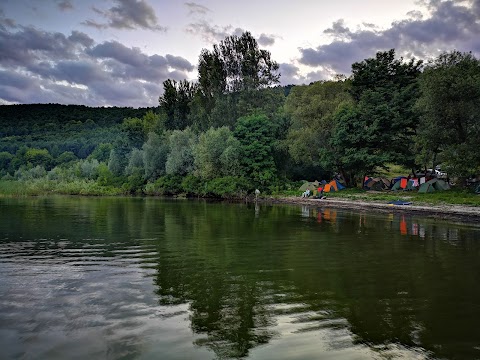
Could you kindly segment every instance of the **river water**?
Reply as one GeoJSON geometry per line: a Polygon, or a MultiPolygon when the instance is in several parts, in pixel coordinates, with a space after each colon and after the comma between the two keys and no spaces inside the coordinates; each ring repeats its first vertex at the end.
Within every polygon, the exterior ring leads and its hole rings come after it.
{"type": "Polygon", "coordinates": [[[229,359],[471,359],[480,358],[480,228],[475,224],[458,224],[408,215],[275,205],[234,204],[187,200],[165,200],[153,198],[104,198],[51,197],[47,198],[0,199],[0,359],[229,359]]]}

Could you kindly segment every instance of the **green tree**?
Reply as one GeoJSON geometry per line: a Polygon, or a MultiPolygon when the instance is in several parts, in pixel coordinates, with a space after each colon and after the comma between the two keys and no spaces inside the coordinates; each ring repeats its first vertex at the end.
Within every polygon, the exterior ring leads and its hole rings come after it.
{"type": "Polygon", "coordinates": [[[423,62],[412,59],[406,62],[401,58],[395,60],[395,50],[385,52],[378,52],[375,58],[370,58],[352,65],[352,72],[350,92],[354,100],[355,106],[344,106],[335,117],[335,126],[330,143],[335,152],[326,151],[326,156],[331,157],[333,153],[340,154],[335,161],[337,163],[336,170],[342,172],[348,183],[355,183],[356,179],[363,178],[365,174],[372,174],[377,167],[385,168],[388,162],[392,162],[413,167],[415,162],[413,139],[418,121],[418,115],[414,109],[415,102],[418,97],[418,79],[423,62]]]}
{"type": "MultiPolygon", "coordinates": [[[[271,59],[270,53],[266,50],[260,49],[256,40],[248,31],[239,36],[229,36],[219,43],[214,45],[212,51],[203,49],[200,55],[198,68],[199,76],[198,91],[194,97],[192,105],[196,111],[192,111],[194,118],[191,122],[202,129],[212,126],[216,127],[227,125],[233,128],[237,117],[248,114],[239,112],[237,106],[241,98],[241,93],[267,88],[278,83],[280,75],[278,71],[279,67],[277,63],[271,59]],[[204,110],[199,113],[198,108],[204,110]]],[[[256,98],[250,94],[246,95],[249,101],[256,98]]],[[[249,106],[242,105],[242,109],[249,106]]]]}
{"type": "Polygon", "coordinates": [[[0,169],[7,170],[8,172],[10,165],[10,164],[14,156],[11,154],[7,152],[0,152],[0,169]]]}
{"type": "Polygon", "coordinates": [[[111,173],[115,176],[119,176],[123,175],[125,167],[125,162],[121,152],[118,148],[113,148],[111,151],[108,163],[108,168],[111,173]]]}
{"type": "Polygon", "coordinates": [[[108,162],[112,148],[112,144],[108,143],[100,143],[94,150],[90,155],[89,158],[97,159],[100,162],[108,162]]]}
{"type": "MultiPolygon", "coordinates": [[[[334,128],[329,142],[329,146],[322,149],[321,157],[325,166],[332,168],[341,174],[349,185],[353,185],[360,176],[374,173],[377,167],[382,166],[389,162],[395,161],[397,155],[394,151],[388,149],[388,144],[389,134],[384,132],[384,115],[375,104],[368,104],[369,97],[365,97],[357,106],[350,104],[344,104],[334,116],[334,128]],[[368,111],[369,106],[374,108],[373,114],[368,111]]],[[[388,107],[383,103],[383,110],[388,113],[388,107]]]]}
{"type": "Polygon", "coordinates": [[[182,130],[189,126],[191,118],[189,115],[190,113],[190,105],[197,90],[197,85],[186,80],[178,82],[174,80],[169,79],[163,82],[164,93],[159,99],[160,105],[166,115],[166,120],[165,125],[166,129],[171,130],[177,129],[182,130]]]}
{"type": "MultiPolygon", "coordinates": [[[[285,103],[285,111],[291,118],[291,123],[285,143],[288,148],[289,154],[296,164],[300,165],[304,170],[308,170],[313,177],[324,172],[323,168],[334,169],[337,165],[332,156],[333,150],[330,146],[330,141],[335,124],[335,114],[340,107],[353,101],[348,92],[350,83],[345,81],[322,81],[305,86],[297,86],[292,89],[285,103]]],[[[308,173],[303,176],[308,176],[308,173]]]]}
{"type": "Polygon", "coordinates": [[[38,149],[32,148],[27,150],[25,154],[25,158],[26,162],[30,164],[34,167],[40,165],[46,168],[50,168],[53,164],[53,157],[52,157],[47,149],[38,149]]]}
{"type": "Polygon", "coordinates": [[[148,111],[142,118],[124,118],[122,125],[122,131],[125,133],[131,148],[140,148],[144,144],[147,139],[150,132],[156,132],[160,134],[165,130],[165,121],[160,114],[157,114],[152,111],[148,111]]]}
{"type": "Polygon", "coordinates": [[[194,151],[197,141],[197,135],[189,128],[182,131],[180,130],[174,130],[169,137],[170,151],[167,158],[166,165],[166,173],[169,175],[176,175],[185,176],[193,172],[194,168],[194,151]]]}
{"type": "Polygon", "coordinates": [[[71,163],[77,161],[78,159],[73,152],[69,151],[64,151],[66,152],[61,153],[55,160],[56,165],[59,165],[71,163]]]}
{"type": "Polygon", "coordinates": [[[236,176],[240,175],[240,143],[233,135],[232,131],[225,127],[219,128],[211,128],[199,136],[198,144],[195,146],[194,161],[197,176],[206,179],[210,179],[227,176],[236,176]]]}
{"type": "Polygon", "coordinates": [[[213,58],[210,62],[218,66],[208,67],[204,72],[202,59],[199,64],[199,82],[202,87],[206,76],[221,80],[217,84],[225,87],[220,91],[233,92],[248,89],[257,89],[267,87],[275,84],[279,82],[278,64],[271,59],[270,52],[259,48],[256,39],[252,36],[250,32],[245,32],[240,36],[233,35],[226,38],[218,44],[215,44],[213,52],[203,51],[201,57],[206,55],[208,59],[213,58]],[[219,73],[219,65],[222,67],[219,73]]]}
{"type": "Polygon", "coordinates": [[[480,61],[470,53],[461,53],[457,51],[443,54],[429,64],[420,78],[421,95],[417,103],[417,109],[421,115],[421,119],[417,139],[417,145],[421,151],[423,163],[430,160],[434,167],[438,161],[437,154],[442,160],[442,165],[453,175],[463,177],[480,172],[480,154],[478,150],[478,139],[480,139],[480,61]]]}
{"type": "MultiPolygon", "coordinates": [[[[387,148],[380,148],[379,151],[394,151],[397,155],[397,163],[412,167],[416,164],[413,143],[413,139],[419,119],[418,114],[415,110],[415,103],[419,96],[419,90],[418,79],[421,72],[423,62],[412,59],[405,62],[403,58],[395,59],[395,49],[384,52],[378,52],[374,58],[370,58],[352,65],[352,85],[350,91],[354,99],[358,103],[362,102],[359,112],[365,111],[369,114],[364,116],[373,116],[372,120],[382,122],[378,128],[382,133],[376,133],[382,137],[389,136],[387,148]],[[374,101],[371,105],[367,103],[374,101]]],[[[385,164],[377,164],[382,167],[385,164]]],[[[382,143],[382,139],[377,143],[382,143]]]]}
{"type": "Polygon", "coordinates": [[[168,144],[168,139],[165,139],[165,137],[153,132],[148,134],[148,139],[146,143],[142,146],[145,172],[145,178],[148,180],[155,180],[159,177],[165,174],[165,166],[169,149],[168,144]]]}
{"type": "Polygon", "coordinates": [[[125,169],[125,174],[128,175],[139,174],[144,175],[145,172],[144,167],[144,155],[143,151],[136,148],[133,148],[128,157],[128,163],[125,169]]]}
{"type": "Polygon", "coordinates": [[[235,137],[239,140],[240,144],[241,162],[243,170],[246,176],[253,180],[255,185],[264,187],[272,184],[277,179],[277,173],[273,155],[274,131],[272,124],[269,120],[266,115],[260,114],[258,115],[251,115],[238,119],[235,129],[235,137]]]}

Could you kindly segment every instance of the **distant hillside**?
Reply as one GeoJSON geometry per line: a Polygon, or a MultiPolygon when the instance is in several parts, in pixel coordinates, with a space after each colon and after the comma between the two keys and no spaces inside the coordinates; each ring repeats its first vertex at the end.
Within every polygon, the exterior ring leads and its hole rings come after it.
{"type": "Polygon", "coordinates": [[[124,118],[129,117],[141,117],[149,110],[156,110],[156,108],[140,108],[136,109],[127,107],[90,107],[82,105],[38,104],[23,104],[21,105],[0,105],[0,137],[16,135],[25,135],[43,131],[60,130],[69,126],[77,126],[88,121],[91,126],[107,127],[121,123],[124,118]]]}
{"type": "Polygon", "coordinates": [[[66,151],[72,152],[79,158],[85,158],[101,143],[112,143],[123,136],[119,127],[125,117],[143,117],[146,112],[157,108],[141,108],[137,109],[124,107],[90,107],[79,105],[40,104],[29,104],[27,105],[0,105],[0,152],[7,152],[14,155],[21,148],[31,148],[46,149],[55,157],[66,151]]]}

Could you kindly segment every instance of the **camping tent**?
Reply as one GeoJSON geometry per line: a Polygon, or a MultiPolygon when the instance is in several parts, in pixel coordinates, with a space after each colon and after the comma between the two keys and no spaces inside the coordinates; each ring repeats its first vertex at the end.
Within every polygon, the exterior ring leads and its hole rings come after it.
{"type": "Polygon", "coordinates": [[[416,190],[416,189],[418,185],[418,179],[409,179],[403,176],[394,179],[391,181],[395,184],[392,185],[392,189],[393,191],[406,190],[416,190]]]}
{"type": "Polygon", "coordinates": [[[384,178],[373,178],[367,177],[365,180],[364,185],[364,189],[367,190],[378,190],[376,191],[386,190],[390,188],[390,181],[384,178]]]}
{"type": "Polygon", "coordinates": [[[307,181],[298,189],[303,192],[307,190],[308,189],[312,192],[318,188],[320,183],[318,181],[312,182],[307,182],[307,181]]]}
{"type": "Polygon", "coordinates": [[[450,189],[450,186],[445,181],[438,179],[435,178],[428,181],[421,185],[419,189],[419,193],[424,193],[438,191],[442,191],[450,189]]]}
{"type": "Polygon", "coordinates": [[[331,181],[324,186],[324,192],[330,192],[339,191],[345,189],[345,186],[340,183],[339,181],[334,179],[334,180],[331,181]]]}

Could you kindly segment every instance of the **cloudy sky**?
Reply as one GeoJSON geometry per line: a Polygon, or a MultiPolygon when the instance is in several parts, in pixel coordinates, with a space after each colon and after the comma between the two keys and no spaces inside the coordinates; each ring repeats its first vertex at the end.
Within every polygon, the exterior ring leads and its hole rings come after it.
{"type": "Polygon", "coordinates": [[[162,90],[162,82],[168,78],[196,80],[196,66],[201,49],[210,47],[227,36],[248,30],[256,37],[261,47],[270,51],[273,59],[280,64],[282,84],[298,84],[330,78],[336,74],[349,74],[352,63],[374,55],[376,51],[396,48],[398,56],[428,59],[449,50],[471,51],[478,57],[480,53],[480,0],[296,0],[241,0],[193,0],[189,1],[159,0],[0,0],[0,104],[21,103],[47,103],[80,104],[96,106],[156,106],[162,90]]]}

